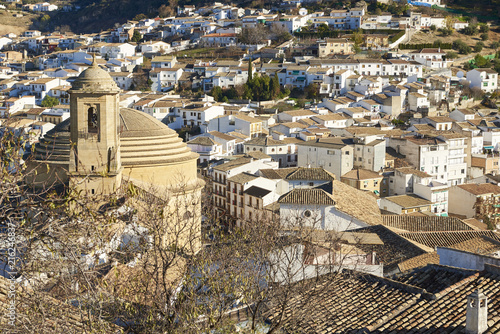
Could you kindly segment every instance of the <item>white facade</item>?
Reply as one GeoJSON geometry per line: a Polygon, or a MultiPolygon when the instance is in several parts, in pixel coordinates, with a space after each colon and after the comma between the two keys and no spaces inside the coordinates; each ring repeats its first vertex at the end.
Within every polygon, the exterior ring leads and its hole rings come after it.
{"type": "Polygon", "coordinates": [[[322,167],[335,175],[337,179],[352,169],[354,165],[354,148],[348,145],[339,143],[315,142],[308,142],[298,145],[298,167],[322,167]]]}
{"type": "Polygon", "coordinates": [[[470,87],[477,87],[481,88],[484,92],[490,93],[496,91],[498,87],[498,73],[491,69],[481,69],[477,68],[472,70],[468,72],[466,78],[470,83],[470,87]]]}
{"type": "Polygon", "coordinates": [[[280,203],[280,219],[283,227],[288,227],[293,229],[297,217],[299,217],[302,226],[317,229],[331,231],[346,231],[369,226],[369,225],[339,210],[334,205],[312,205],[308,204],[300,205],[288,204],[280,203]]]}

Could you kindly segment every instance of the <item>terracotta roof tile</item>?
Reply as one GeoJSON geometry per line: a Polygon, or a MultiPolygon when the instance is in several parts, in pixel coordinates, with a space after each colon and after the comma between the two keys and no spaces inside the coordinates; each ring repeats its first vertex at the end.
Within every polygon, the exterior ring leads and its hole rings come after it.
{"type": "Polygon", "coordinates": [[[280,197],[279,203],[301,205],[305,204],[322,205],[328,205],[335,206],[336,209],[360,221],[370,225],[381,224],[381,215],[376,200],[367,193],[363,191],[354,188],[339,181],[334,180],[330,183],[312,189],[296,188],[280,197]]]}
{"type": "Polygon", "coordinates": [[[496,185],[490,183],[486,183],[480,184],[470,183],[472,184],[466,184],[458,185],[456,186],[460,188],[475,195],[479,195],[492,194],[490,193],[496,194],[500,194],[500,187],[496,185]]]}
{"type": "Polygon", "coordinates": [[[384,273],[392,272],[397,269],[398,262],[399,263],[423,254],[427,254],[426,252],[411,242],[400,236],[383,225],[377,225],[355,230],[353,232],[372,233],[376,233],[383,242],[383,245],[372,245],[368,246],[362,245],[357,246],[366,252],[375,252],[379,261],[384,263],[384,273]]]}
{"type": "MultiPolygon", "coordinates": [[[[301,333],[366,333],[389,334],[428,333],[464,333],[466,322],[467,297],[479,288],[488,299],[488,328],[485,333],[500,333],[500,301],[497,297],[500,291],[500,266],[486,265],[486,271],[480,272],[437,265],[430,265],[399,277],[395,280],[368,275],[353,275],[345,272],[335,278],[329,275],[321,277],[309,290],[297,289],[296,294],[284,311],[283,324],[286,332],[301,333]]],[[[272,313],[277,309],[271,309],[269,320],[271,321],[280,313],[272,313]]]]}
{"type": "Polygon", "coordinates": [[[264,169],[260,170],[261,174],[265,177],[272,179],[299,180],[321,181],[322,180],[327,181],[331,181],[335,179],[334,175],[323,168],[315,168],[295,167],[290,168],[270,169],[264,169]]]}
{"type": "Polygon", "coordinates": [[[448,247],[456,244],[462,242],[481,236],[486,236],[496,240],[500,240],[500,234],[492,231],[448,231],[446,232],[403,232],[398,234],[407,239],[412,240],[419,243],[431,248],[440,247],[448,247]]]}
{"type": "Polygon", "coordinates": [[[359,180],[374,179],[379,178],[383,178],[383,176],[378,173],[374,172],[370,170],[362,169],[354,169],[350,171],[341,176],[344,178],[359,180]]]}
{"type": "Polygon", "coordinates": [[[418,196],[413,194],[408,194],[410,195],[402,195],[385,197],[385,199],[398,205],[404,208],[408,208],[424,206],[432,204],[431,203],[431,202],[418,196]]]}
{"type": "Polygon", "coordinates": [[[408,273],[398,274],[392,277],[395,280],[422,288],[431,293],[436,293],[440,292],[465,278],[475,274],[477,271],[444,266],[436,264],[430,264],[422,268],[412,271],[408,273]]]}
{"type": "Polygon", "coordinates": [[[457,218],[437,216],[419,216],[397,215],[383,215],[382,218],[383,222],[382,223],[387,226],[410,232],[426,232],[449,231],[455,231],[474,230],[469,226],[457,218]]]}

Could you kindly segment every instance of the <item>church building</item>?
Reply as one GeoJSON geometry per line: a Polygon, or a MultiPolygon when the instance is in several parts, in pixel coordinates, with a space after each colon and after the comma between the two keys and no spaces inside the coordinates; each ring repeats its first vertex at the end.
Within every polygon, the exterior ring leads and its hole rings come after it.
{"type": "Polygon", "coordinates": [[[37,169],[29,181],[37,188],[46,188],[59,185],[66,185],[88,196],[112,194],[126,183],[132,183],[138,188],[149,193],[166,199],[166,206],[177,206],[171,210],[178,210],[178,203],[183,202],[196,203],[194,211],[181,213],[184,217],[197,217],[197,234],[201,227],[200,200],[203,183],[197,176],[197,164],[198,154],[191,151],[174,130],[147,114],[133,109],[119,107],[119,89],[109,74],[94,62],[91,67],[82,72],[74,82],[70,91],[70,118],[59,124],[46,134],[35,147],[31,169],[37,169]]]}

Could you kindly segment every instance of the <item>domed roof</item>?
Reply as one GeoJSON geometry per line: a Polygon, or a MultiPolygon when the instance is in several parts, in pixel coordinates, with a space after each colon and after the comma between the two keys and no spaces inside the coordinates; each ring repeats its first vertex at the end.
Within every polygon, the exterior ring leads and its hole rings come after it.
{"type": "Polygon", "coordinates": [[[107,71],[104,70],[99,67],[94,59],[92,65],[82,72],[72,84],[72,91],[79,90],[91,91],[98,92],[104,91],[109,92],[118,92],[119,88],[114,81],[107,71]]]}
{"type": "Polygon", "coordinates": [[[120,113],[121,137],[149,137],[156,136],[173,135],[177,136],[176,132],[155,118],[143,112],[138,112],[137,110],[126,108],[121,108],[120,113]]]}
{"type": "MultiPolygon", "coordinates": [[[[193,159],[197,159],[198,155],[190,150],[175,131],[153,117],[143,112],[127,108],[120,108],[120,124],[119,129],[120,133],[121,159],[123,167],[141,165],[155,165],[167,163],[170,164],[193,159]]],[[[49,161],[57,163],[69,163],[71,147],[70,136],[70,119],[67,119],[46,133],[45,135],[35,147],[35,159],[41,161],[49,161]]]]}

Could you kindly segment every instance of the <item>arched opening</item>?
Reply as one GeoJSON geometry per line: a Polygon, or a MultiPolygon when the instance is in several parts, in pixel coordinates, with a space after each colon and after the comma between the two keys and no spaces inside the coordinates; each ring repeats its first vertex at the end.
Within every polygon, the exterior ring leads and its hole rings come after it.
{"type": "Polygon", "coordinates": [[[97,133],[98,131],[98,127],[99,119],[97,110],[93,107],[90,107],[87,112],[87,116],[88,130],[89,133],[97,133]]]}

